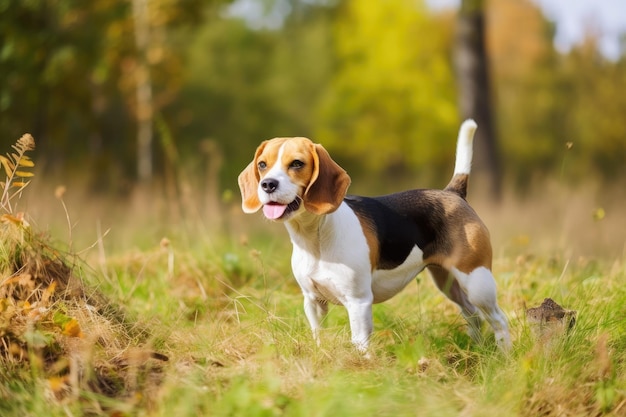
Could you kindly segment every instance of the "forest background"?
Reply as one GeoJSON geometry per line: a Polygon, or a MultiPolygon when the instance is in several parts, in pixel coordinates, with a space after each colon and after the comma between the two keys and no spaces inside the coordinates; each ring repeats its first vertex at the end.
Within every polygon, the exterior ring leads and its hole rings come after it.
{"type": "MultiPolygon", "coordinates": [[[[457,129],[464,116],[459,109],[459,79],[454,56],[459,10],[432,10],[420,1],[397,0],[381,2],[291,0],[254,2],[265,20],[245,19],[233,13],[232,2],[185,0],[94,0],[87,3],[75,0],[35,1],[2,1],[0,64],[0,142],[4,150],[25,132],[33,133],[38,147],[33,158],[48,181],[47,192],[60,183],[94,201],[98,197],[118,205],[131,200],[141,184],[179,206],[166,208],[171,219],[185,217],[185,192],[200,196],[198,210],[218,223],[224,210],[238,206],[236,178],[261,140],[277,136],[307,136],[324,145],[353,178],[352,193],[374,194],[406,187],[442,187],[450,176],[457,129]]],[[[610,60],[599,53],[598,40],[591,31],[584,42],[565,54],[554,49],[555,26],[532,1],[494,0],[484,3],[485,27],[492,118],[501,186],[511,195],[526,196],[550,183],[575,189],[593,184],[592,200],[602,195],[617,199],[626,177],[626,95],[626,54],[610,60]]],[[[470,187],[475,193],[482,189],[479,175],[485,164],[480,151],[475,160],[476,185],[470,187]]],[[[609,201],[591,201],[594,219],[603,218],[609,201]]]]}
{"type": "Polygon", "coordinates": [[[598,32],[589,31],[586,40],[566,52],[554,48],[555,26],[531,0],[462,0],[459,9],[433,9],[420,0],[0,0],[0,160],[6,177],[0,207],[0,414],[9,416],[362,415],[419,415],[622,416],[626,407],[625,238],[626,132],[626,47],[610,58],[600,52],[598,32]],[[510,355],[499,355],[489,332],[485,344],[471,343],[457,309],[420,276],[394,299],[374,307],[373,360],[356,357],[350,347],[349,320],[344,308],[331,306],[320,348],[312,341],[289,260],[290,243],[282,226],[242,213],[236,179],[262,140],[277,136],[307,136],[324,145],[352,177],[351,193],[371,195],[409,188],[444,187],[452,174],[456,136],[461,121],[470,115],[479,121],[468,200],[491,230],[499,302],[509,320],[514,347],[510,355]],[[525,310],[548,297],[577,315],[574,328],[553,341],[535,340],[525,310]],[[469,77],[458,52],[469,45],[480,53],[475,78],[469,77]],[[477,23],[484,22],[484,45],[464,25],[478,4],[477,23]],[[25,146],[28,131],[35,137],[36,149],[25,146]],[[257,11],[236,12],[243,2],[257,11]],[[468,112],[468,90],[476,98],[468,112]]]}

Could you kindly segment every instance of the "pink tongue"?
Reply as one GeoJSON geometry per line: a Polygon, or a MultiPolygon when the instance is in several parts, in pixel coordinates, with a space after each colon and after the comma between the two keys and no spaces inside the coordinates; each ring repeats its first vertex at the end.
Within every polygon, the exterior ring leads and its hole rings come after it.
{"type": "Polygon", "coordinates": [[[279,218],[283,215],[287,208],[287,205],[277,204],[267,204],[263,206],[263,212],[266,217],[273,220],[279,218]]]}

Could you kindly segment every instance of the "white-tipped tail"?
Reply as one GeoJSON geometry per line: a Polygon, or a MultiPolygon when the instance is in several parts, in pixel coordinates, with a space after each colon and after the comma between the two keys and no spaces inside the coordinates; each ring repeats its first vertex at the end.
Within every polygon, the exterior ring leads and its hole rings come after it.
{"type": "Polygon", "coordinates": [[[471,166],[473,153],[473,148],[472,144],[477,125],[475,121],[471,119],[467,119],[461,126],[459,132],[457,141],[456,160],[455,164],[454,175],[461,174],[469,174],[471,170],[471,166]]]}

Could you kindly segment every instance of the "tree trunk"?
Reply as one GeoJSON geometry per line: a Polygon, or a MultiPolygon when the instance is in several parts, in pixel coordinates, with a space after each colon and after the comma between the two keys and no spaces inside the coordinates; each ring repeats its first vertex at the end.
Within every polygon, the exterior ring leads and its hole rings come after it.
{"type": "Polygon", "coordinates": [[[137,167],[138,179],[143,183],[149,182],[152,178],[152,149],[153,127],[153,106],[150,70],[147,59],[147,54],[150,38],[150,32],[148,10],[148,6],[149,0],[132,0],[133,8],[135,40],[137,51],[136,85],[137,115],[137,122],[138,126],[137,135],[137,167]]]}
{"type": "Polygon", "coordinates": [[[489,185],[489,195],[496,200],[501,197],[502,177],[497,140],[494,132],[488,61],[485,44],[485,0],[462,0],[457,25],[455,48],[455,61],[459,90],[459,102],[461,117],[466,118],[473,118],[478,126],[475,143],[475,163],[477,174],[486,177],[489,185]]]}

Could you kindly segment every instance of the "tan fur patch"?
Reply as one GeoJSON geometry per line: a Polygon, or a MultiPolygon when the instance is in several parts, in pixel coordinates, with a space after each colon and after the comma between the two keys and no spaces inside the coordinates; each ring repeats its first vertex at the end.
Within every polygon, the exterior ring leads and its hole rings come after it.
{"type": "Polygon", "coordinates": [[[380,247],[380,243],[374,227],[371,222],[364,218],[360,216],[355,212],[360,223],[368,245],[369,249],[369,254],[371,269],[373,272],[378,266],[379,255],[380,247]]]}
{"type": "Polygon", "coordinates": [[[485,267],[491,270],[492,264],[492,250],[488,231],[482,222],[478,221],[464,224],[462,236],[459,236],[460,249],[465,255],[457,262],[456,268],[463,272],[468,273],[481,266],[485,267]]]}
{"type": "Polygon", "coordinates": [[[449,271],[452,266],[463,272],[468,273],[481,266],[491,269],[492,263],[492,250],[489,232],[487,228],[469,205],[455,197],[451,197],[442,200],[446,209],[445,215],[447,232],[448,250],[436,254],[425,261],[430,264],[440,265],[449,271]]]}

